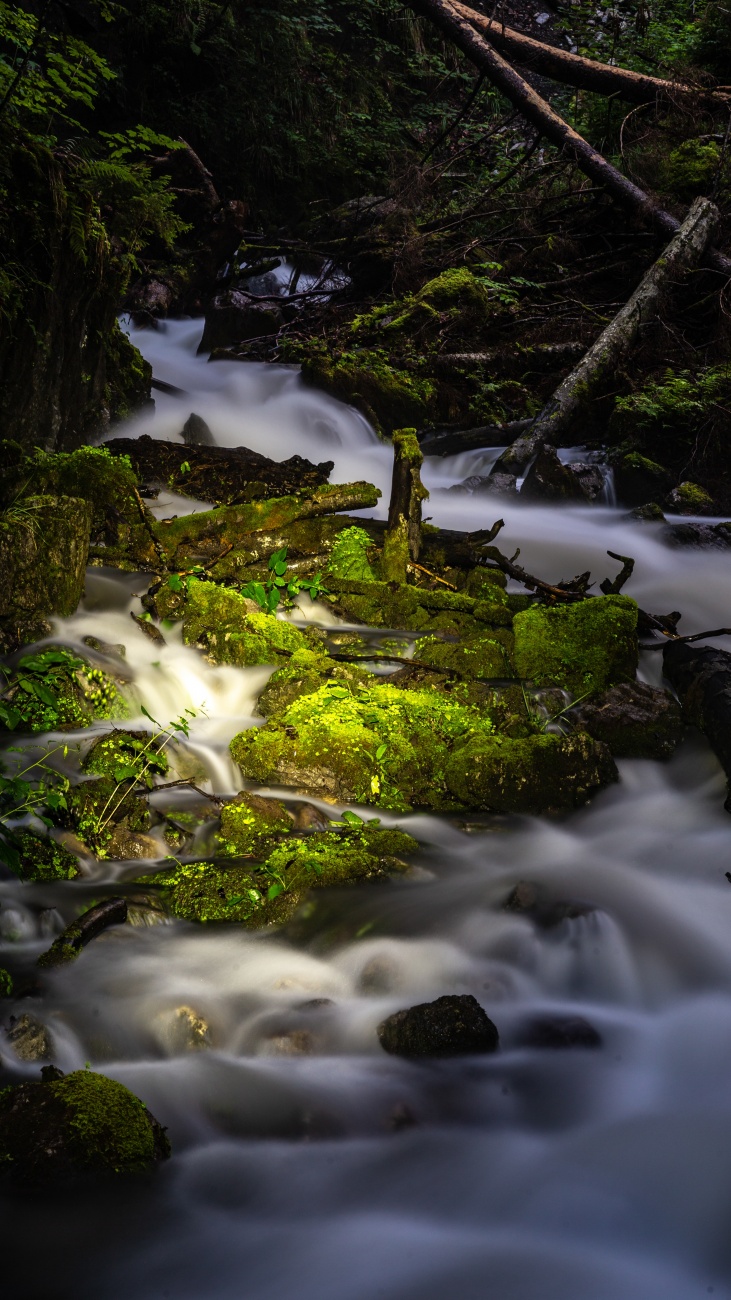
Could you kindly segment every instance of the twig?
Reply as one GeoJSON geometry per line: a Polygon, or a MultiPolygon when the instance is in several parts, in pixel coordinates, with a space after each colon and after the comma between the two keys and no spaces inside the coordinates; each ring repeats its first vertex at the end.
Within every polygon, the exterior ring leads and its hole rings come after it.
{"type": "Polygon", "coordinates": [[[456,592],[457,588],[451,583],[435,574],[423,566],[411,560],[407,565],[407,570],[417,570],[437,582],[456,592]]]}
{"type": "Polygon", "coordinates": [[[509,559],[496,547],[488,544],[504,526],[504,520],[498,520],[488,532],[468,534],[469,541],[478,546],[484,555],[493,561],[493,566],[485,566],[499,568],[506,574],[530,589],[547,596],[553,602],[572,602],[586,598],[588,586],[587,581],[589,574],[583,574],[569,582],[556,586],[549,584],[530,574],[514,562],[520,553],[520,548],[516,549],[515,554],[509,559]]]}
{"type": "Polygon", "coordinates": [[[160,791],[175,787],[186,786],[198,793],[208,800],[221,805],[226,804],[226,800],[216,795],[207,793],[195,784],[192,780],[182,778],[176,780],[155,786],[150,793],[154,794],[160,791]]]}
{"type": "Polygon", "coordinates": [[[686,636],[678,636],[674,635],[668,631],[663,630],[664,641],[659,641],[647,644],[640,643],[639,648],[652,651],[660,649],[664,649],[665,644],[671,642],[674,644],[689,643],[704,639],[728,635],[731,636],[731,628],[718,628],[720,629],[710,630],[686,636]]]}
{"type": "Polygon", "coordinates": [[[635,562],[633,558],[624,556],[607,550],[607,554],[612,558],[623,563],[623,568],[613,581],[606,579],[601,582],[600,589],[604,595],[618,594],[631,576],[634,570],[635,562]]]}

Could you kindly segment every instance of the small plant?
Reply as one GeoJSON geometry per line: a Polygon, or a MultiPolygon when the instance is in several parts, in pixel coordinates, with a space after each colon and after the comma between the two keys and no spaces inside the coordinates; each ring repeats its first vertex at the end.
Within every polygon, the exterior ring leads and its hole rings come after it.
{"type": "Polygon", "coordinates": [[[12,870],[17,870],[20,864],[20,855],[10,823],[29,815],[37,816],[48,829],[52,828],[53,822],[47,813],[57,813],[67,808],[66,795],[70,785],[68,778],[57,772],[47,761],[55,753],[61,751],[64,757],[68,754],[68,747],[64,745],[49,751],[43,759],[33,762],[18,772],[7,774],[4,768],[0,767],[0,850],[7,866],[12,870]]]}
{"type": "Polygon", "coordinates": [[[64,725],[84,725],[88,720],[89,709],[99,716],[107,715],[120,702],[116,689],[101,669],[93,668],[68,650],[52,647],[38,653],[22,657],[13,672],[0,667],[6,683],[0,697],[0,725],[12,731],[21,726],[34,731],[52,730],[64,725]]]}
{"type": "Polygon", "coordinates": [[[120,737],[120,742],[115,747],[115,762],[111,774],[115,783],[115,788],[100,812],[94,816],[91,831],[95,839],[101,838],[129,792],[139,785],[144,785],[149,791],[154,787],[154,774],[165,774],[168,767],[167,759],[164,755],[165,748],[179,733],[188,738],[190,730],[190,720],[196,716],[196,710],[186,709],[182,715],[164,727],[154,719],[145,707],[141,705],[141,711],[158,729],[145,740],[125,735],[120,737]]]}
{"type": "Polygon", "coordinates": [[[368,549],[374,545],[371,538],[364,528],[353,526],[343,530],[334,541],[328,567],[329,571],[336,577],[347,580],[374,581],[376,576],[368,560],[368,549]]]}
{"type": "Polygon", "coordinates": [[[176,593],[182,592],[187,594],[189,581],[192,577],[199,580],[206,574],[205,568],[201,565],[195,565],[189,570],[170,574],[167,583],[169,589],[176,593]]]}
{"type": "Polygon", "coordinates": [[[309,579],[294,575],[287,577],[287,546],[276,551],[269,559],[268,566],[270,577],[263,582],[252,581],[241,588],[241,595],[254,601],[264,613],[274,615],[281,601],[287,607],[291,607],[294,599],[301,591],[307,591],[313,600],[323,594],[328,594],[321,574],[318,572],[309,579]]]}

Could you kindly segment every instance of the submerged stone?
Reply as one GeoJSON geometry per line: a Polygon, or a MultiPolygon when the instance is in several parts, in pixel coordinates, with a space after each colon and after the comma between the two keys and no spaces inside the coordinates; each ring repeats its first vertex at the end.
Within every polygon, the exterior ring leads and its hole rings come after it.
{"type": "Polygon", "coordinates": [[[632,599],[618,594],[586,599],[576,603],[552,607],[538,605],[515,615],[513,626],[515,637],[514,661],[518,675],[540,686],[556,685],[568,690],[577,697],[606,688],[619,682],[634,679],[638,661],[637,634],[637,605],[632,599]]]}
{"type": "Polygon", "coordinates": [[[430,1002],[395,1012],[379,1024],[377,1031],[381,1045],[387,1053],[409,1057],[449,1057],[470,1054],[493,1053],[499,1046],[498,1030],[473,995],[447,995],[430,1002]]]}
{"type": "Polygon", "coordinates": [[[79,1070],[63,1077],[6,1088],[0,1092],[0,1169],[5,1178],[18,1185],[34,1188],[50,1187],[94,1179],[145,1173],[171,1152],[164,1130],[139,1099],[120,1083],[90,1070],[79,1070]]]}

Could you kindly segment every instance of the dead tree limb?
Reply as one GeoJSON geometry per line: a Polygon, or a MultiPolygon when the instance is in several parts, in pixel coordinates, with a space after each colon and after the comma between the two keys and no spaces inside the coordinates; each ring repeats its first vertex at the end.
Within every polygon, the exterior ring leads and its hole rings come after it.
{"type": "MultiPolygon", "coordinates": [[[[546,139],[573,158],[584,173],[601,186],[624,207],[646,224],[672,237],[679,228],[680,222],[613,166],[558,114],[459,12],[449,0],[410,0],[410,7],[429,18],[489,79],[508,100],[546,139]]],[[[706,256],[709,264],[727,277],[731,276],[731,259],[715,249],[709,249],[706,256]]]]}
{"type": "Polygon", "coordinates": [[[520,553],[519,547],[509,559],[497,547],[490,544],[493,539],[504,526],[504,520],[497,520],[491,529],[482,534],[474,533],[468,535],[470,540],[479,550],[480,562],[491,561],[485,567],[497,568],[529,589],[545,597],[552,603],[563,602],[574,602],[587,597],[589,573],[583,574],[571,581],[555,585],[547,583],[531,574],[515,563],[520,553]]]}
{"type": "Polygon", "coordinates": [[[403,429],[393,433],[394,457],[391,494],[387,527],[383,545],[381,564],[382,574],[386,581],[406,582],[408,565],[419,560],[421,541],[421,503],[429,495],[421,483],[420,472],[423,457],[414,429],[403,429]]]}
{"type": "Polygon", "coordinates": [[[666,80],[595,61],[543,43],[482,14],[457,0],[452,0],[454,9],[488,40],[502,54],[525,68],[560,82],[607,96],[615,96],[630,103],[643,104],[654,101],[676,102],[680,97],[706,100],[726,107],[729,95],[714,90],[666,80]]]}
{"type": "Polygon", "coordinates": [[[657,314],[663,297],[672,282],[698,263],[711,240],[718,221],[718,210],[708,199],[695,199],[683,224],[675,234],[662,255],[647,272],[636,290],[577,365],[562,382],[529,428],[504,451],[495,464],[492,472],[520,473],[544,444],[559,446],[563,437],[587,403],[631,350],[642,327],[657,314]]]}

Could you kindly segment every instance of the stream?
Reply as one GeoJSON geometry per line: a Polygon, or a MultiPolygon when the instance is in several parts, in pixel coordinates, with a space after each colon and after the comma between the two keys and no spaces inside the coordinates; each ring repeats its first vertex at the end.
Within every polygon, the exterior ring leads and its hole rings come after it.
{"type": "MultiPolygon", "coordinates": [[[[20,1278],[12,1295],[40,1300],[431,1300],[658,1300],[731,1299],[731,886],[731,819],[723,810],[724,774],[702,737],[690,734],[670,763],[620,761],[621,782],[565,820],[382,816],[412,833],[422,846],[414,879],[341,891],[297,947],[272,933],[168,923],[125,925],[96,939],[77,962],[48,976],[43,996],[10,1004],[15,1015],[30,1009],[49,1029],[60,1069],[96,1068],[130,1087],[169,1131],[174,1157],[143,1187],[3,1201],[4,1271],[20,1278]],[[384,1054],[375,1028],[388,1013],[448,993],[474,993],[499,1028],[502,1049],[494,1055],[417,1063],[384,1054]],[[583,1017],[600,1034],[601,1046],[556,1050],[526,1045],[526,1029],[538,1016],[583,1017]],[[521,879],[544,883],[554,897],[582,903],[547,928],[501,906],[521,879]],[[188,1007],[209,1026],[207,1050],[185,1050],[176,1013],[188,1007]]],[[[156,393],[156,404],[113,435],[177,438],[191,410],[206,419],[219,446],[244,445],[269,456],[335,460],[331,482],[365,479],[381,487],[380,518],[387,514],[392,454],[356,411],[304,385],[295,367],[208,361],[196,354],[202,323],[184,320],[132,335],[159,379],[186,391],[184,398],[156,393]]],[[[503,516],[502,549],[521,548],[521,565],[553,582],[590,568],[596,582],[618,571],[607,549],[637,559],[626,592],[653,613],[683,610],[683,634],[729,623],[731,569],[725,552],[670,549],[654,525],[633,523],[612,506],[541,506],[446,490],[470,475],[484,473],[497,452],[473,452],[424,464],[425,516],[447,529],[481,529],[503,516]]],[[[55,639],[83,651],[85,636],[124,646],[128,699],[165,723],[186,708],[196,712],[177,770],[218,795],[234,794],[241,781],[227,751],[233,734],[254,723],[255,700],[271,670],[210,666],[172,630],[161,648],[131,621],[148,578],[93,568],[78,613],[55,623],[55,639]]],[[[94,861],[76,882],[36,886],[0,879],[0,965],[29,964],[105,882],[131,878],[131,865],[94,861]]],[[[38,1065],[23,1065],[0,1032],[0,1060],[13,1079],[38,1078],[38,1065]]],[[[162,493],[153,507],[160,517],[206,506],[162,493]]],[[[641,677],[659,685],[661,654],[642,656],[641,677]]],[[[335,620],[304,598],[297,617],[335,620]]]]}

